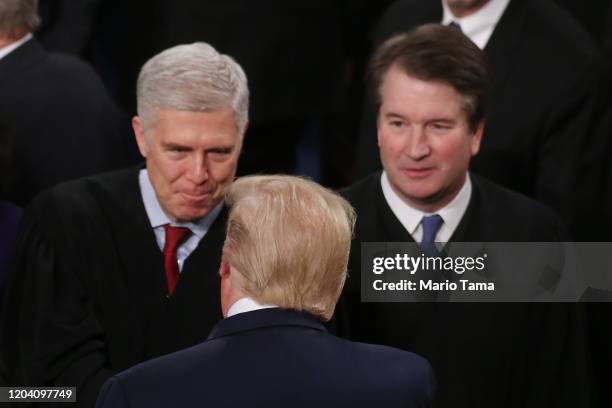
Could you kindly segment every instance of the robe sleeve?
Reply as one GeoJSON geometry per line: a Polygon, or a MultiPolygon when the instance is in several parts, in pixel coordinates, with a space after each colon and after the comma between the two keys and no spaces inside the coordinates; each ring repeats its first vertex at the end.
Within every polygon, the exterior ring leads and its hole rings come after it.
{"type": "Polygon", "coordinates": [[[10,384],[28,386],[76,386],[77,407],[93,407],[99,390],[105,380],[113,374],[108,366],[104,331],[95,313],[93,300],[83,284],[80,274],[88,272],[75,270],[83,263],[74,260],[82,255],[76,248],[65,225],[57,222],[58,216],[52,205],[33,205],[25,213],[18,238],[15,258],[9,275],[0,334],[0,348],[10,384]]]}

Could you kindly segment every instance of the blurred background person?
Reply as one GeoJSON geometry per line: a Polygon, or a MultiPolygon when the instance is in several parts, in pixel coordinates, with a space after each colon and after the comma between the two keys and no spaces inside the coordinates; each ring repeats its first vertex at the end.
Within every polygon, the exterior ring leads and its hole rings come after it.
{"type": "Polygon", "coordinates": [[[12,155],[9,184],[6,188],[4,198],[22,206],[26,204],[39,192],[60,182],[123,166],[134,161],[130,148],[133,144],[127,135],[128,124],[120,114],[94,70],[85,63],[75,57],[47,52],[32,34],[38,25],[37,0],[5,0],[0,5],[0,107],[0,120],[12,129],[10,138],[7,142],[12,155]]]}

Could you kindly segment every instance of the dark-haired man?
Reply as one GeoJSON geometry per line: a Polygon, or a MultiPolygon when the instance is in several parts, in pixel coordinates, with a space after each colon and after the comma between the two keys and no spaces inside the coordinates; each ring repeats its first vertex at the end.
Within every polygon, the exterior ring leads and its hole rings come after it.
{"type": "MultiPolygon", "coordinates": [[[[553,208],[565,220],[575,239],[592,240],[590,223],[583,217],[594,206],[584,209],[584,200],[578,198],[589,194],[600,198],[604,186],[601,179],[587,180],[578,170],[587,156],[583,151],[590,148],[587,142],[593,118],[591,105],[596,78],[600,69],[601,57],[592,40],[570,15],[551,0],[401,0],[393,3],[383,15],[373,35],[374,47],[394,35],[408,31],[424,23],[452,24],[485,52],[492,71],[491,100],[480,153],[470,162],[470,168],[499,184],[535,199],[553,208]]],[[[376,151],[375,111],[369,108],[364,120],[356,165],[359,178],[381,167],[376,151]]]]}
{"type": "Polygon", "coordinates": [[[566,239],[565,229],[555,214],[537,202],[499,186],[468,171],[471,158],[479,152],[484,129],[489,81],[484,55],[480,49],[456,29],[437,25],[428,25],[390,39],[375,52],[370,64],[370,71],[378,100],[378,146],[384,170],[373,174],[344,190],[344,194],[356,209],[358,217],[350,264],[351,275],[345,292],[350,332],[356,339],[382,343],[419,352],[431,361],[440,383],[435,407],[588,406],[588,393],[581,329],[575,326],[573,305],[456,303],[360,303],[360,246],[362,242],[420,242],[554,242],[566,239]]]}

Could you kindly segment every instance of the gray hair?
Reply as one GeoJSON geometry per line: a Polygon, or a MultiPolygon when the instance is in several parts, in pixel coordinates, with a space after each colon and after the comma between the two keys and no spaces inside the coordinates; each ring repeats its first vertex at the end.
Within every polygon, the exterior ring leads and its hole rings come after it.
{"type": "Polygon", "coordinates": [[[38,26],[40,21],[38,14],[38,0],[0,0],[0,34],[11,37],[15,37],[35,30],[38,26]]]}
{"type": "Polygon", "coordinates": [[[187,45],[179,45],[168,49],[158,54],[145,63],[140,72],[137,83],[137,109],[144,126],[149,127],[154,121],[154,110],[159,109],[173,109],[187,111],[212,111],[225,108],[232,108],[236,118],[236,125],[240,135],[242,135],[248,121],[249,94],[246,76],[239,64],[229,56],[219,53],[211,46],[201,41],[187,45]]]}

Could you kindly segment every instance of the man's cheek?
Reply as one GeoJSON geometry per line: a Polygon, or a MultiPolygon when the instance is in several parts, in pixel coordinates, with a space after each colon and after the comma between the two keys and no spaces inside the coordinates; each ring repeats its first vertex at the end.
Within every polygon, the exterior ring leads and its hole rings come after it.
{"type": "Polygon", "coordinates": [[[210,170],[210,174],[213,180],[218,183],[224,183],[233,178],[235,172],[234,163],[229,161],[225,163],[221,163],[210,170]]]}

